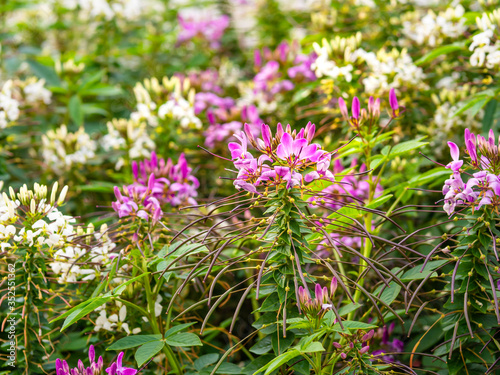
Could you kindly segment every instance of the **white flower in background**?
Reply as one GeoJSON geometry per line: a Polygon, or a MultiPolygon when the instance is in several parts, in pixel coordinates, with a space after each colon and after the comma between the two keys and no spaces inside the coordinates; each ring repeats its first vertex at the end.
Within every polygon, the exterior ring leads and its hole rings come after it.
{"type": "Polygon", "coordinates": [[[155,316],[157,316],[157,317],[161,314],[162,310],[162,306],[161,303],[163,299],[161,295],[158,295],[156,300],[155,303],[155,316]]]}
{"type": "Polygon", "coordinates": [[[118,332],[123,331],[129,334],[137,334],[141,332],[141,328],[135,328],[131,330],[130,329],[129,325],[126,321],[127,317],[127,309],[125,305],[118,301],[115,301],[115,307],[110,307],[113,311],[118,310],[112,313],[108,318],[107,313],[109,312],[105,309],[109,306],[105,304],[99,307],[95,311],[99,311],[99,315],[96,320],[94,329],[96,332],[102,330],[113,332],[118,332]]]}
{"type": "Polygon", "coordinates": [[[174,97],[159,107],[158,112],[158,117],[164,120],[167,118],[171,118],[180,122],[180,126],[184,128],[193,127],[197,129],[201,129],[202,125],[201,121],[195,114],[194,109],[194,105],[189,101],[179,95],[174,95],[174,97]]]}
{"type": "MultiPolygon", "coordinates": [[[[102,148],[108,152],[114,150],[121,150],[128,153],[129,159],[146,158],[150,156],[152,150],[156,148],[154,141],[148,135],[145,123],[132,120],[120,119],[113,119],[112,121],[107,123],[108,134],[103,137],[100,142],[102,148]]],[[[121,168],[126,161],[121,157],[118,161],[115,167],[117,170],[121,168]]]]}
{"type": "Polygon", "coordinates": [[[405,49],[399,51],[395,49],[387,53],[383,48],[376,53],[372,52],[368,52],[360,48],[353,52],[350,56],[353,62],[359,59],[364,62],[368,68],[367,76],[362,81],[365,88],[365,92],[372,95],[378,95],[382,92],[388,91],[392,87],[396,88],[410,86],[423,88],[427,87],[423,82],[425,75],[422,69],[415,65],[405,49]]]}
{"type": "Polygon", "coordinates": [[[446,38],[455,39],[463,35],[467,28],[465,25],[466,19],[464,18],[465,10],[463,6],[459,4],[456,6],[447,8],[446,11],[442,11],[437,14],[430,10],[422,18],[422,11],[417,11],[404,16],[409,19],[403,22],[403,34],[409,39],[414,41],[419,45],[427,45],[434,47],[442,42],[446,38]]]}
{"type": "Polygon", "coordinates": [[[42,155],[46,164],[55,172],[60,174],[76,165],[85,165],[87,161],[94,158],[97,147],[97,143],[93,140],[89,136],[82,127],[75,133],[69,133],[66,126],[63,125],[55,131],[51,130],[42,136],[42,155]]]}
{"type": "Polygon", "coordinates": [[[27,81],[26,87],[25,85],[23,89],[25,97],[26,103],[35,103],[41,101],[47,104],[51,104],[51,99],[52,93],[44,87],[45,83],[45,79],[36,80],[38,79],[31,79],[27,81]]]}
{"type": "Polygon", "coordinates": [[[326,47],[320,47],[316,42],[313,45],[315,51],[317,55],[317,58],[313,64],[311,64],[311,69],[314,70],[316,77],[320,78],[325,77],[336,79],[340,76],[344,77],[347,82],[351,82],[352,78],[352,74],[353,66],[350,64],[341,67],[337,66],[335,62],[329,59],[329,53],[326,47]]]}
{"type": "Polygon", "coordinates": [[[13,84],[12,80],[7,80],[9,81],[5,82],[0,91],[0,129],[6,128],[9,124],[11,122],[18,120],[20,112],[19,107],[20,103],[15,99],[13,97],[13,84]]]}
{"type": "MultiPolygon", "coordinates": [[[[92,280],[98,277],[102,269],[108,269],[117,254],[111,252],[117,245],[107,236],[107,225],[103,224],[99,232],[95,232],[92,225],[89,226],[86,233],[89,240],[93,237],[95,241],[93,244],[85,246],[71,245],[63,247],[54,254],[54,262],[50,263],[53,272],[57,275],[59,275],[58,282],[61,283],[92,280]]],[[[80,236],[84,234],[82,229],[80,228],[80,236]]]]}
{"type": "Polygon", "coordinates": [[[22,186],[17,194],[9,187],[10,198],[3,192],[0,201],[0,237],[4,243],[9,243],[10,245],[35,247],[40,249],[44,248],[50,250],[55,247],[59,247],[67,243],[74,232],[72,224],[76,221],[73,217],[64,215],[56,208],[64,202],[67,190],[67,186],[63,188],[56,204],[56,195],[59,184],[55,183],[49,200],[46,186],[35,183],[33,190],[29,190],[26,185],[22,186]]]}
{"type": "Polygon", "coordinates": [[[470,58],[470,62],[472,66],[482,67],[483,66],[490,69],[500,66],[500,40],[498,36],[500,29],[500,10],[496,10],[491,13],[486,13],[476,19],[477,26],[482,31],[472,37],[472,42],[469,47],[469,50],[473,52],[470,58]]]}

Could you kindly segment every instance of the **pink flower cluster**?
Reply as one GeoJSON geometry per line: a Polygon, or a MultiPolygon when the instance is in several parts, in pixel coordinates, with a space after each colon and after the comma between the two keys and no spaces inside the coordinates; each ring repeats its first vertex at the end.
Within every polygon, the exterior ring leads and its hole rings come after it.
{"type": "Polygon", "coordinates": [[[257,186],[261,185],[268,186],[276,186],[286,182],[286,188],[289,189],[294,186],[299,186],[317,179],[333,179],[333,174],[328,170],[331,160],[331,154],[323,150],[319,144],[311,143],[315,133],[315,125],[309,122],[306,127],[297,132],[291,130],[289,123],[285,128],[278,123],[276,133],[273,138],[269,125],[261,124],[261,138],[255,138],[249,125],[245,123],[245,131],[235,136],[240,142],[230,142],[228,146],[235,166],[239,171],[234,183],[238,189],[243,189],[253,193],[257,193],[257,186]],[[248,150],[248,142],[262,154],[256,159],[248,150]],[[302,173],[309,171],[303,177],[302,173]]]}
{"type": "Polygon", "coordinates": [[[288,42],[282,42],[273,53],[268,48],[264,48],[262,52],[259,50],[254,50],[254,64],[257,72],[253,79],[254,85],[254,94],[260,94],[265,98],[267,102],[272,102],[277,94],[286,92],[292,90],[295,86],[295,84],[304,81],[312,81],[317,79],[311,67],[315,59],[315,55],[306,55],[298,53],[298,44],[294,43],[290,45],[288,42]]]}
{"type": "Polygon", "coordinates": [[[466,128],[465,133],[466,154],[470,157],[469,166],[478,171],[472,174],[466,173],[471,177],[464,183],[462,176],[464,161],[460,159],[460,152],[458,146],[452,142],[448,142],[452,159],[452,161],[445,167],[452,170],[453,174],[446,180],[442,190],[444,196],[444,211],[449,215],[453,214],[457,205],[463,205],[471,207],[475,210],[479,209],[483,206],[490,205],[497,207],[500,203],[500,146],[495,143],[494,131],[490,130],[488,140],[480,135],[475,135],[466,128]]]}
{"type": "MultiPolygon", "coordinates": [[[[71,369],[66,361],[58,359],[56,361],[56,375],[101,375],[103,367],[103,359],[101,355],[96,364],[95,359],[95,350],[93,345],[90,345],[89,352],[89,356],[90,366],[86,367],[80,359],[76,368],[71,369]]],[[[113,363],[105,369],[107,375],[137,375],[138,370],[122,366],[122,361],[124,354],[122,351],[118,356],[117,361],[113,363]]]]}
{"type": "Polygon", "coordinates": [[[211,48],[215,49],[219,48],[221,39],[225,30],[230,25],[230,17],[226,15],[223,15],[212,19],[196,20],[187,20],[180,16],[178,18],[179,24],[181,29],[178,35],[178,43],[182,43],[190,40],[196,37],[202,38],[210,43],[211,48]]]}
{"type": "Polygon", "coordinates": [[[158,159],[156,153],[152,152],[150,160],[144,160],[138,164],[134,161],[132,164],[132,169],[134,177],[134,183],[128,186],[123,186],[123,195],[117,186],[114,189],[117,201],[112,203],[113,209],[118,213],[119,217],[136,216],[140,217],[146,220],[151,216],[154,222],[158,221],[162,214],[161,205],[169,204],[173,207],[186,204],[196,204],[197,189],[199,186],[199,180],[191,174],[192,170],[188,165],[184,154],[181,154],[177,164],[173,164],[172,160],[158,159]]]}

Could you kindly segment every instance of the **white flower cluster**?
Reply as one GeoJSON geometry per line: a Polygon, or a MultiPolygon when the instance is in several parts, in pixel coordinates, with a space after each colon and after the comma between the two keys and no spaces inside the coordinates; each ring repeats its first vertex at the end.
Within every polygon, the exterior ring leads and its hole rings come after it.
{"type": "Polygon", "coordinates": [[[373,95],[379,95],[383,92],[387,92],[391,88],[398,88],[408,86],[418,87],[424,88],[423,81],[425,77],[423,70],[415,65],[405,49],[399,51],[395,49],[387,53],[383,48],[376,53],[372,52],[368,52],[360,48],[355,51],[351,54],[352,61],[360,60],[366,63],[369,69],[368,76],[362,80],[366,93],[373,95]]]}
{"type": "Polygon", "coordinates": [[[351,53],[358,47],[361,41],[361,34],[359,32],[352,36],[347,38],[336,37],[329,42],[324,38],[321,45],[315,42],[313,45],[314,50],[317,56],[315,62],[311,65],[311,69],[314,70],[316,77],[320,78],[325,77],[336,79],[339,77],[343,77],[347,83],[352,81],[352,72],[354,68],[350,62],[351,53]],[[343,60],[344,65],[340,66],[332,59],[331,55],[336,55],[341,56],[339,60],[343,60]]]}
{"type": "Polygon", "coordinates": [[[4,83],[0,92],[0,129],[6,128],[9,123],[15,121],[19,118],[20,113],[19,108],[20,103],[13,96],[13,84],[12,80],[8,80],[8,81],[4,83]]]}
{"type": "Polygon", "coordinates": [[[48,199],[46,186],[35,183],[33,190],[29,190],[26,185],[22,186],[17,196],[12,188],[10,188],[10,199],[5,192],[0,198],[0,236],[2,249],[21,246],[42,247],[52,248],[63,245],[75,233],[72,224],[76,221],[73,217],[62,214],[56,207],[64,202],[68,187],[63,187],[56,205],[56,195],[58,188],[58,183],[54,184],[50,198],[48,199]]]}
{"type": "Polygon", "coordinates": [[[464,18],[465,10],[463,6],[459,4],[455,7],[450,7],[443,11],[437,14],[430,10],[422,18],[422,13],[418,11],[409,14],[410,19],[403,22],[403,28],[402,33],[411,40],[415,41],[419,45],[427,45],[434,47],[440,44],[445,38],[457,38],[465,33],[467,28],[465,24],[466,19],[464,18]]]}
{"type": "Polygon", "coordinates": [[[193,127],[199,130],[202,126],[201,120],[195,115],[194,106],[194,98],[195,94],[194,90],[189,88],[189,80],[185,79],[182,83],[176,76],[170,79],[164,78],[161,83],[156,79],[145,80],[144,85],[137,83],[134,88],[134,92],[137,102],[137,110],[131,114],[131,119],[137,122],[146,121],[149,126],[156,127],[159,125],[159,119],[163,120],[170,119],[179,121],[181,127],[186,128],[193,127]],[[150,98],[152,93],[156,99],[150,98]],[[183,95],[187,92],[187,96],[183,95]]]}
{"type": "Polygon", "coordinates": [[[141,332],[141,328],[135,328],[130,331],[129,325],[126,321],[127,317],[127,307],[119,301],[115,301],[115,306],[111,306],[111,310],[117,310],[117,312],[113,312],[109,317],[107,315],[108,313],[106,309],[107,305],[105,304],[97,308],[95,311],[99,312],[99,315],[95,322],[95,327],[94,329],[96,332],[102,330],[113,332],[118,332],[123,331],[129,334],[137,334],[141,332]]]}
{"type": "MultiPolygon", "coordinates": [[[[58,282],[62,284],[75,282],[80,279],[85,281],[94,279],[98,277],[102,268],[106,268],[110,265],[112,260],[116,255],[111,252],[117,245],[107,236],[107,225],[103,224],[99,232],[94,232],[93,227],[90,225],[87,231],[87,237],[89,241],[92,235],[98,244],[90,246],[85,246],[77,244],[69,244],[56,251],[54,255],[54,261],[49,264],[54,274],[59,275],[58,282]]],[[[76,234],[80,235],[84,235],[83,231],[80,227],[76,234]]]]}
{"type": "MultiPolygon", "coordinates": [[[[113,305],[104,304],[95,310],[99,315],[96,320],[94,329],[96,332],[102,330],[112,332],[118,332],[123,331],[129,334],[137,334],[141,332],[141,328],[137,327],[132,330],[127,322],[127,308],[119,301],[115,301],[113,305]]],[[[161,313],[163,308],[161,304],[163,299],[161,295],[158,295],[155,304],[155,316],[158,317],[161,313]]],[[[147,322],[149,318],[142,316],[143,321],[147,322]]]]}
{"type": "Polygon", "coordinates": [[[42,153],[45,163],[56,173],[60,174],[76,165],[84,165],[89,160],[95,157],[95,152],[98,144],[88,136],[82,126],[77,132],[73,133],[68,132],[67,127],[63,125],[55,131],[51,130],[42,136],[42,153]]]}
{"type": "MultiPolygon", "coordinates": [[[[118,150],[126,150],[130,159],[145,158],[149,157],[152,150],[154,150],[156,146],[154,142],[147,133],[146,128],[146,124],[142,122],[139,123],[133,120],[119,119],[113,119],[112,121],[107,123],[108,134],[107,134],[101,139],[100,144],[105,151],[118,150]]],[[[125,162],[124,158],[120,158],[115,167],[117,170],[121,168],[125,162]]]]}
{"type": "Polygon", "coordinates": [[[477,24],[481,32],[473,36],[471,45],[469,46],[469,50],[474,52],[469,59],[472,66],[482,67],[483,66],[490,69],[500,66],[500,39],[497,37],[500,29],[500,9],[498,9],[488,14],[485,13],[476,19],[477,24]]]}
{"type": "Polygon", "coordinates": [[[46,104],[50,104],[51,102],[52,93],[44,87],[45,83],[44,79],[37,80],[36,78],[30,78],[25,82],[25,86],[23,88],[23,92],[25,96],[25,101],[30,104],[33,104],[38,102],[42,102],[46,104]]]}
{"type": "Polygon", "coordinates": [[[165,103],[160,106],[158,110],[158,114],[159,118],[164,119],[171,118],[175,120],[179,121],[181,127],[184,128],[193,127],[197,129],[201,129],[202,125],[201,120],[196,116],[194,112],[194,108],[193,104],[181,96],[179,95],[174,95],[174,97],[165,103]]]}

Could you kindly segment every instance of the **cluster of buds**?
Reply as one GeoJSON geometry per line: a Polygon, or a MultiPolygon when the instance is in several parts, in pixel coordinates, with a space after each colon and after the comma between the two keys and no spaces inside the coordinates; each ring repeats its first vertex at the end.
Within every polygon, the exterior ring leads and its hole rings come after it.
{"type": "Polygon", "coordinates": [[[474,211],[486,205],[490,205],[496,208],[500,205],[500,179],[498,175],[500,172],[500,146],[495,143],[494,131],[490,130],[488,140],[480,135],[475,135],[466,128],[465,133],[466,154],[470,157],[469,166],[478,171],[472,174],[472,177],[466,182],[463,181],[462,176],[464,161],[460,159],[460,152],[458,146],[452,142],[448,142],[452,159],[452,161],[445,166],[454,173],[445,182],[442,191],[444,195],[444,209],[449,215],[453,214],[457,205],[471,206],[474,211]]]}
{"type": "Polygon", "coordinates": [[[318,284],[315,285],[315,296],[313,299],[311,296],[308,289],[301,286],[299,286],[297,293],[297,297],[299,304],[299,309],[310,319],[314,319],[321,318],[322,316],[327,310],[332,308],[332,301],[338,285],[337,279],[333,276],[329,289],[318,284]]]}
{"type": "MultiPolygon", "coordinates": [[[[375,99],[371,96],[368,102],[368,109],[361,108],[360,102],[358,98],[354,97],[352,101],[351,112],[352,116],[349,116],[348,109],[344,99],[340,97],[338,101],[341,113],[344,119],[350,123],[352,127],[356,129],[359,132],[364,123],[368,122],[370,126],[376,123],[380,116],[380,98],[375,99]]],[[[404,111],[404,107],[400,107],[396,95],[395,91],[392,87],[389,94],[389,102],[391,109],[389,113],[390,117],[394,119],[400,117],[404,111]]]]}
{"type": "Polygon", "coordinates": [[[333,345],[340,353],[340,357],[344,360],[348,357],[353,357],[362,356],[370,350],[369,342],[374,336],[375,332],[373,329],[368,332],[362,330],[358,330],[355,334],[351,334],[339,333],[346,342],[347,343],[343,345],[337,342],[334,342],[333,345]]]}
{"type": "Polygon", "coordinates": [[[331,160],[331,153],[323,150],[319,144],[311,143],[315,133],[315,125],[309,122],[306,127],[297,132],[288,125],[284,129],[281,124],[277,124],[277,130],[274,138],[268,125],[262,124],[261,129],[262,139],[254,137],[249,126],[245,123],[245,132],[235,136],[241,143],[229,142],[229,149],[235,166],[238,170],[238,176],[233,183],[239,189],[243,189],[253,193],[258,193],[256,187],[262,184],[266,186],[278,186],[285,181],[287,190],[295,186],[301,186],[314,180],[319,179],[335,180],[333,174],[328,170],[331,160]],[[256,159],[247,149],[248,141],[262,154],[256,159]]]}
{"type": "MultiPolygon", "coordinates": [[[[103,370],[104,365],[102,356],[99,357],[96,363],[95,360],[95,350],[93,345],[91,344],[88,352],[90,364],[87,368],[80,359],[76,368],[71,369],[66,361],[58,359],[56,361],[56,375],[104,375],[103,370]]],[[[105,369],[106,375],[133,375],[137,374],[138,370],[131,368],[125,367],[122,365],[122,361],[124,354],[122,351],[118,356],[117,360],[105,369]]]]}

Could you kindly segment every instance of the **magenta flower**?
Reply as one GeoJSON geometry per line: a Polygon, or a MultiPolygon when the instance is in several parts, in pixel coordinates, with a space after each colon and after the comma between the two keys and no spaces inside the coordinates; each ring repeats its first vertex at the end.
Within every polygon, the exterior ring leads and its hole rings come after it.
{"type": "Polygon", "coordinates": [[[459,171],[463,164],[463,160],[459,160],[459,150],[458,146],[454,143],[452,142],[448,142],[449,148],[450,146],[450,151],[453,161],[449,163],[449,164],[445,167],[450,169],[454,172],[459,171]]]}
{"type": "Polygon", "coordinates": [[[399,106],[396,94],[394,88],[392,88],[390,89],[389,98],[389,103],[392,110],[392,117],[395,118],[399,116],[399,106]]]}
{"type": "MultiPolygon", "coordinates": [[[[102,375],[103,363],[103,358],[100,356],[96,364],[95,361],[95,350],[93,345],[90,345],[89,352],[89,357],[90,365],[86,368],[80,359],[76,368],[70,369],[69,366],[65,360],[56,359],[56,375],[102,375]]],[[[108,375],[137,375],[138,370],[122,366],[122,361],[124,354],[122,351],[118,356],[117,361],[112,363],[108,368],[104,369],[108,375]]]]}

